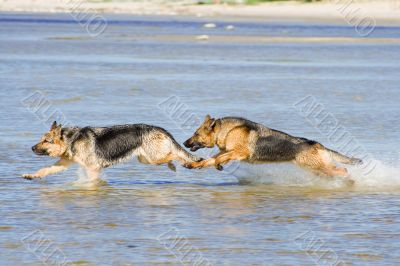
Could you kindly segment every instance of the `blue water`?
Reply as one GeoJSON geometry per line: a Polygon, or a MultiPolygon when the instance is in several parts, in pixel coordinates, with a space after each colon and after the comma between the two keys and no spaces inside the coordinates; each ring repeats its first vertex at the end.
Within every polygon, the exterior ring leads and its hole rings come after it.
{"type": "Polygon", "coordinates": [[[0,263],[4,265],[34,265],[70,262],[79,265],[165,265],[194,264],[191,256],[213,265],[396,265],[400,263],[399,238],[400,201],[399,132],[400,111],[399,104],[400,40],[398,27],[377,27],[368,38],[360,38],[352,26],[252,22],[216,21],[217,29],[206,29],[201,26],[211,20],[173,17],[139,17],[123,15],[106,15],[109,24],[103,34],[93,38],[70,15],[20,14],[2,13],[0,17],[0,148],[0,263]],[[175,174],[165,166],[149,166],[133,161],[105,170],[102,178],[106,183],[101,186],[88,187],[79,182],[83,177],[76,167],[60,174],[33,181],[24,180],[20,176],[52,163],[54,159],[35,156],[30,149],[55,119],[64,124],[101,126],[128,123],[147,123],[165,127],[181,143],[190,136],[207,113],[215,117],[242,116],[291,134],[317,140],[332,148],[345,152],[347,148],[335,141],[318,125],[318,119],[310,119],[296,104],[307,96],[311,97],[339,122],[349,135],[348,139],[362,147],[355,155],[370,154],[375,168],[367,174],[356,168],[349,169],[356,182],[351,188],[336,180],[317,179],[287,165],[273,165],[261,166],[235,165],[224,172],[213,170],[189,170],[179,167],[175,174]],[[287,37],[279,42],[261,42],[258,37],[287,37]],[[211,36],[209,41],[196,41],[195,36],[205,34],[211,36]],[[312,42],[306,37],[326,37],[330,41],[312,42]],[[174,245],[179,239],[188,243],[181,251],[174,245]],[[235,25],[235,31],[227,31],[224,27],[231,24],[235,25]],[[34,104],[35,99],[43,102],[39,107],[34,104]],[[342,36],[358,42],[343,41],[342,36]]]}

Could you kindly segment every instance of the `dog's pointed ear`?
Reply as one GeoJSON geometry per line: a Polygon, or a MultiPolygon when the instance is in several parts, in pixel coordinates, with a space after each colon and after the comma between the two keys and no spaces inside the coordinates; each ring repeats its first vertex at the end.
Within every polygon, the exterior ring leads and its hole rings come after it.
{"type": "Polygon", "coordinates": [[[57,128],[57,123],[55,120],[52,124],[51,128],[49,129],[52,130],[53,130],[57,128]]]}
{"type": "Polygon", "coordinates": [[[54,136],[59,137],[61,137],[62,133],[62,125],[60,124],[58,124],[56,128],[53,130],[54,134],[54,136]]]}
{"type": "Polygon", "coordinates": [[[216,119],[211,119],[210,124],[208,127],[208,128],[211,132],[214,128],[216,124],[217,119],[216,121],[216,119]]]}
{"type": "Polygon", "coordinates": [[[212,119],[210,115],[206,115],[206,117],[204,119],[204,123],[205,123],[211,120],[212,119]]]}

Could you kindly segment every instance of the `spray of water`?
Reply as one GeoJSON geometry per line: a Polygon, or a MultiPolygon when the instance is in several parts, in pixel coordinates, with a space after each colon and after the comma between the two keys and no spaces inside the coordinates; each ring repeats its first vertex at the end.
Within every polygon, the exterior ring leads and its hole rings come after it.
{"type": "Polygon", "coordinates": [[[78,168],[77,175],[78,175],[78,179],[70,184],[72,185],[72,186],[80,188],[95,188],[106,185],[108,183],[101,178],[93,180],[94,179],[90,179],[85,170],[81,168],[78,168]]]}
{"type": "Polygon", "coordinates": [[[383,190],[387,189],[400,190],[400,167],[395,165],[390,165],[378,160],[373,160],[374,168],[370,172],[366,173],[363,171],[361,167],[352,167],[348,168],[350,175],[354,179],[356,187],[374,190],[383,190]]]}
{"type": "Polygon", "coordinates": [[[347,166],[351,178],[354,182],[349,182],[349,178],[341,177],[329,178],[316,176],[290,163],[280,163],[262,164],[256,165],[244,163],[240,163],[233,174],[241,183],[268,184],[307,187],[318,187],[326,189],[334,189],[348,187],[352,189],[359,190],[385,191],[386,190],[400,190],[400,167],[389,165],[375,159],[373,168],[366,173],[362,166],[347,166]]]}

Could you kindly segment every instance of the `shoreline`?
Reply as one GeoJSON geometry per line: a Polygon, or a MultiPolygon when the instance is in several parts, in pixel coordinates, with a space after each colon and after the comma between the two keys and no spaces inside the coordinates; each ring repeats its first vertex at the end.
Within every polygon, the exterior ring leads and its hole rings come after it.
{"type": "Polygon", "coordinates": [[[10,1],[4,0],[0,0],[0,12],[29,13],[97,13],[111,15],[115,14],[128,15],[157,16],[169,16],[174,17],[179,16],[195,17],[200,19],[217,20],[260,21],[270,22],[274,21],[291,22],[313,22],[341,24],[347,24],[360,27],[377,26],[393,26],[400,25],[400,4],[395,1],[385,2],[373,0],[358,0],[337,2],[332,0],[323,2],[305,3],[291,1],[287,2],[277,2],[265,3],[257,5],[183,5],[167,3],[163,4],[159,4],[144,2],[139,3],[125,2],[89,2],[86,0],[65,0],[52,2],[47,0],[16,0],[10,1]]]}

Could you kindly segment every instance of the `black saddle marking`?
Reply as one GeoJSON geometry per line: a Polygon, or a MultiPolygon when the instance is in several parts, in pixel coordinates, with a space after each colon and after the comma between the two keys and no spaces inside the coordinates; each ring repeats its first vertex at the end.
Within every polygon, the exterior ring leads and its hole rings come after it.
{"type": "Polygon", "coordinates": [[[130,125],[126,126],[118,126],[107,128],[100,134],[95,135],[95,140],[96,152],[98,156],[103,158],[109,161],[117,160],[126,156],[134,150],[142,145],[143,135],[149,132],[151,129],[142,125],[130,125]]]}
{"type": "Polygon", "coordinates": [[[299,151],[301,147],[301,145],[295,143],[289,140],[281,138],[274,136],[267,136],[265,137],[261,137],[257,140],[255,149],[253,157],[253,160],[260,161],[289,161],[294,159],[296,155],[299,151]]]}

